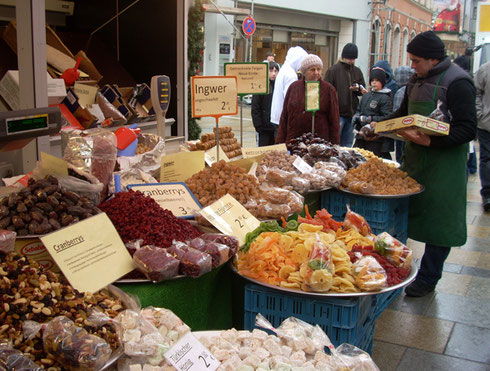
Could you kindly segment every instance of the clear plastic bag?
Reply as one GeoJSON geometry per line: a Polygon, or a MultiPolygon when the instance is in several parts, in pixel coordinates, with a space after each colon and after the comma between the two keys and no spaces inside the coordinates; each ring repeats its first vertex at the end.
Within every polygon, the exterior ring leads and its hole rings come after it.
{"type": "Polygon", "coordinates": [[[353,274],[355,278],[356,284],[362,291],[378,291],[382,288],[387,285],[387,277],[386,273],[384,269],[373,256],[363,256],[359,253],[356,253],[356,255],[359,259],[353,264],[352,268],[353,274]]]}
{"type": "Polygon", "coordinates": [[[167,252],[172,255],[180,261],[179,270],[180,273],[190,277],[198,277],[212,270],[212,257],[207,253],[200,251],[188,246],[187,244],[179,241],[173,241],[173,245],[167,248],[167,252]]]}
{"type": "Polygon", "coordinates": [[[335,267],[332,260],[332,254],[331,249],[322,242],[317,233],[316,235],[316,240],[313,244],[309,260],[307,262],[303,262],[300,267],[300,273],[308,289],[315,292],[328,292],[333,284],[333,274],[335,270],[335,267]]]}
{"type": "Polygon", "coordinates": [[[344,343],[336,348],[332,358],[332,362],[335,370],[365,371],[380,371],[376,364],[374,362],[369,354],[358,348],[350,344],[344,343]]]}
{"type": "Polygon", "coordinates": [[[190,329],[175,313],[168,309],[149,306],[150,307],[143,308],[140,313],[142,317],[152,323],[157,328],[159,332],[169,344],[171,347],[176,342],[184,335],[190,331],[190,329]]]}
{"type": "Polygon", "coordinates": [[[401,267],[405,269],[410,269],[412,261],[412,250],[395,238],[386,232],[383,232],[374,238],[374,244],[375,250],[388,259],[393,265],[397,267],[401,267]]]}
{"type": "Polygon", "coordinates": [[[42,325],[32,321],[25,321],[23,327],[24,333],[27,338],[35,336],[36,333],[42,330],[43,346],[46,352],[55,356],[58,362],[68,369],[74,370],[91,369],[98,369],[105,365],[109,359],[112,352],[108,343],[103,339],[97,336],[90,334],[83,328],[78,326],[71,320],[64,316],[58,316],[47,323],[42,325]]]}
{"type": "Polygon", "coordinates": [[[30,371],[40,371],[44,369],[39,366],[27,357],[21,352],[13,348],[12,346],[5,342],[1,342],[0,345],[0,370],[30,371]]]}
{"type": "Polygon", "coordinates": [[[352,211],[349,205],[347,205],[347,212],[344,221],[344,227],[348,228],[352,228],[356,230],[364,236],[369,236],[372,232],[371,228],[364,217],[359,214],[352,211]]]}
{"type": "Polygon", "coordinates": [[[164,249],[156,246],[151,246],[147,245],[136,250],[133,256],[133,261],[137,268],[149,279],[154,282],[159,282],[170,279],[178,275],[180,261],[173,256],[164,249]]]}
{"type": "Polygon", "coordinates": [[[229,258],[230,248],[226,245],[219,243],[211,241],[206,241],[199,237],[188,242],[189,246],[207,254],[211,255],[213,268],[215,268],[225,263],[229,258]]]}
{"type": "Polygon", "coordinates": [[[294,317],[290,317],[284,320],[278,328],[274,328],[270,322],[259,313],[256,317],[255,324],[259,327],[275,332],[277,336],[295,351],[301,350],[308,354],[314,354],[318,351],[323,352],[326,347],[333,351],[334,348],[332,342],[319,325],[314,326],[299,319],[294,317]]]}
{"type": "Polygon", "coordinates": [[[17,234],[15,231],[6,230],[0,229],[0,252],[7,253],[13,252],[15,247],[15,241],[17,234]]]}
{"type": "Polygon", "coordinates": [[[202,235],[201,234],[200,238],[206,241],[210,241],[220,243],[226,245],[230,248],[229,255],[229,257],[233,256],[238,250],[239,246],[239,242],[237,238],[233,236],[223,234],[211,233],[206,233],[202,235]]]}

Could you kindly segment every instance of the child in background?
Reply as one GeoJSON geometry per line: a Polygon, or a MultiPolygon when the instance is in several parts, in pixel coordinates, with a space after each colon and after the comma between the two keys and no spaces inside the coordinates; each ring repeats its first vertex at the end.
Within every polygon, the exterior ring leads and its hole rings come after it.
{"type": "Polygon", "coordinates": [[[370,151],[379,157],[392,160],[389,152],[383,152],[383,147],[390,147],[382,144],[386,141],[393,141],[393,139],[381,137],[374,134],[374,123],[383,120],[392,110],[391,91],[384,87],[386,80],[386,75],[383,69],[376,67],[371,70],[369,82],[372,90],[364,95],[352,120],[353,127],[357,132],[354,147],[362,148],[370,151]]]}

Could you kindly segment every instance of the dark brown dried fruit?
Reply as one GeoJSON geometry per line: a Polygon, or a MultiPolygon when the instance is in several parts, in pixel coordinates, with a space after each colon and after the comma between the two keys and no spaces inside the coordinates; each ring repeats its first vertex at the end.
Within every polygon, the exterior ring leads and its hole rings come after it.
{"type": "Polygon", "coordinates": [[[34,231],[36,235],[42,235],[47,233],[51,231],[52,230],[52,226],[48,223],[42,223],[44,224],[40,224],[34,231]]]}
{"type": "Polygon", "coordinates": [[[47,187],[51,185],[51,183],[49,180],[43,179],[37,179],[32,186],[33,189],[43,188],[47,187]]]}
{"type": "Polygon", "coordinates": [[[28,211],[28,210],[26,206],[23,202],[19,202],[16,207],[16,211],[19,213],[24,213],[28,211]]]}
{"type": "Polygon", "coordinates": [[[9,226],[11,221],[11,217],[9,216],[5,217],[0,220],[0,229],[5,229],[9,226]]]}
{"type": "Polygon", "coordinates": [[[12,221],[13,225],[17,228],[24,228],[25,226],[25,224],[21,217],[17,215],[16,215],[12,217],[12,221]]]}
{"type": "Polygon", "coordinates": [[[70,200],[75,204],[79,199],[80,198],[79,195],[73,192],[69,191],[66,191],[62,193],[66,198],[70,200]]]}
{"type": "Polygon", "coordinates": [[[60,223],[55,219],[50,218],[48,222],[52,226],[54,230],[60,229],[61,227],[60,223]]]}
{"type": "Polygon", "coordinates": [[[52,219],[56,219],[56,220],[58,219],[58,215],[55,211],[51,211],[48,215],[49,218],[52,219]]]}
{"type": "Polygon", "coordinates": [[[28,223],[32,221],[32,220],[31,216],[27,213],[20,213],[19,215],[25,223],[28,223]]]}
{"type": "Polygon", "coordinates": [[[49,203],[45,202],[39,202],[35,205],[38,207],[44,211],[44,212],[48,212],[53,211],[53,208],[49,203]]]}
{"type": "Polygon", "coordinates": [[[1,205],[0,208],[0,218],[2,218],[8,215],[9,213],[9,208],[7,206],[3,205],[1,205]]]}
{"type": "Polygon", "coordinates": [[[45,193],[42,189],[37,189],[34,194],[40,202],[41,201],[46,201],[47,197],[46,191],[45,193]]]}
{"type": "Polygon", "coordinates": [[[58,191],[59,188],[58,185],[51,185],[42,189],[48,195],[50,195],[58,191]]]}
{"type": "Polygon", "coordinates": [[[53,196],[48,196],[47,198],[47,202],[54,208],[59,205],[59,201],[53,196]]]}
{"type": "Polygon", "coordinates": [[[33,220],[39,223],[41,223],[43,220],[43,216],[41,212],[35,211],[31,211],[29,214],[33,220]]]}
{"type": "Polygon", "coordinates": [[[67,208],[67,213],[73,215],[78,216],[82,216],[86,213],[90,211],[88,210],[78,206],[71,206],[67,208]]]}
{"type": "Polygon", "coordinates": [[[61,224],[62,226],[66,226],[73,222],[73,218],[74,219],[72,215],[63,215],[61,219],[61,224]]]}
{"type": "Polygon", "coordinates": [[[34,235],[35,233],[35,231],[39,225],[39,223],[35,221],[31,221],[33,222],[29,223],[28,230],[29,230],[29,234],[34,235]]]}
{"type": "Polygon", "coordinates": [[[17,203],[18,198],[16,193],[11,193],[8,197],[8,202],[7,206],[10,208],[14,208],[17,203]]]}

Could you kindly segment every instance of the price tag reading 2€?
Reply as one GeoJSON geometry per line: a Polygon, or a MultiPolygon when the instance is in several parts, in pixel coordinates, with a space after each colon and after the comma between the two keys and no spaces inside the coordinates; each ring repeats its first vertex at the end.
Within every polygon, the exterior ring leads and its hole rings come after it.
{"type": "Polygon", "coordinates": [[[128,185],[127,188],[142,192],[145,196],[149,196],[155,200],[162,208],[169,210],[177,217],[191,218],[194,215],[200,210],[201,206],[186,184],[182,182],[173,182],[169,183],[136,184],[128,185]]]}
{"type": "Polygon", "coordinates": [[[237,92],[237,80],[235,76],[194,76],[191,78],[192,112],[192,117],[212,116],[217,117],[225,115],[234,115],[238,113],[237,92]]]}
{"type": "Polygon", "coordinates": [[[260,225],[260,221],[253,216],[250,212],[235,199],[231,195],[227,194],[212,204],[206,207],[201,210],[201,215],[205,218],[219,230],[225,234],[232,235],[238,238],[240,246],[244,244],[246,234],[254,230],[260,225]]]}
{"type": "Polygon", "coordinates": [[[164,356],[178,371],[214,371],[222,364],[212,355],[210,351],[201,344],[192,333],[187,333],[164,354],[164,356]]]}

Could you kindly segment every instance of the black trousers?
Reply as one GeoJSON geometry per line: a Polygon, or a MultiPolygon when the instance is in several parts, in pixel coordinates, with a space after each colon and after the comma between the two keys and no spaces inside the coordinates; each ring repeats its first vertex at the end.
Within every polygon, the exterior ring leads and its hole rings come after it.
{"type": "Polygon", "coordinates": [[[417,275],[417,278],[427,284],[435,286],[439,280],[442,276],[443,269],[444,263],[450,252],[451,247],[445,247],[427,244],[426,243],[424,255],[421,262],[420,269],[417,275]]]}
{"type": "Polygon", "coordinates": [[[258,145],[259,147],[273,145],[275,144],[275,139],[277,132],[277,127],[278,126],[274,125],[274,130],[268,131],[258,131],[258,145]]]}

